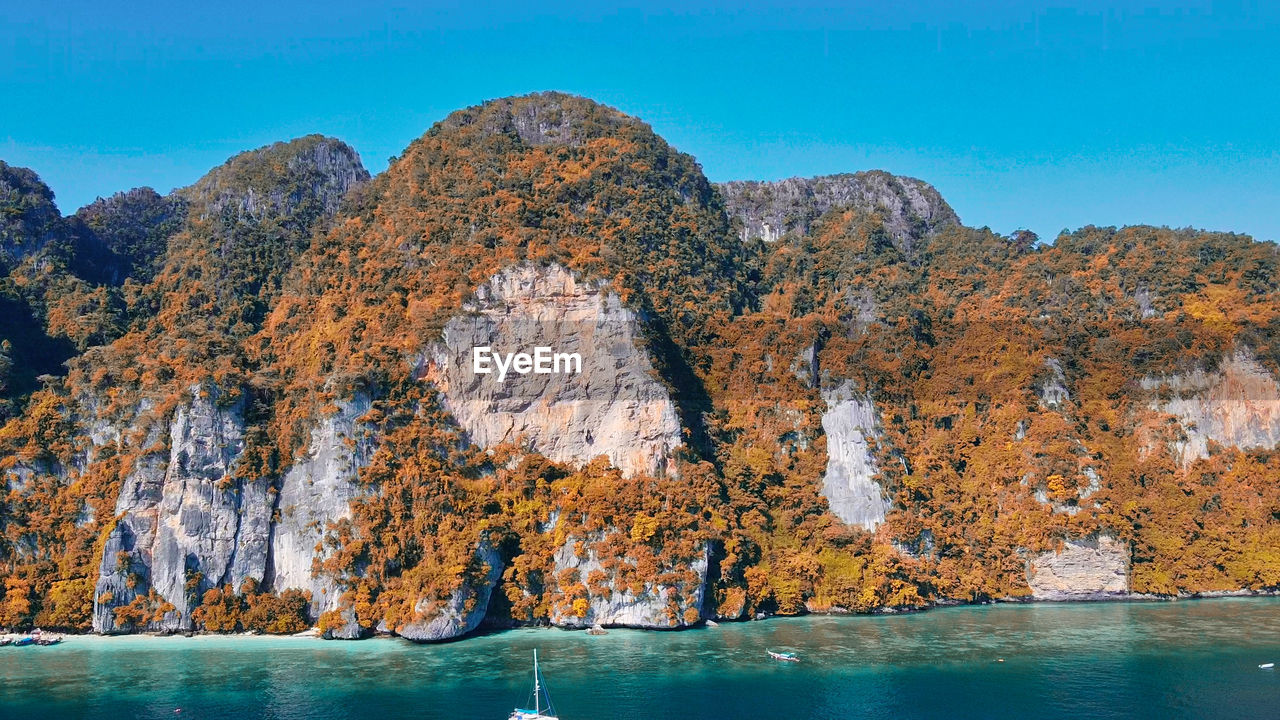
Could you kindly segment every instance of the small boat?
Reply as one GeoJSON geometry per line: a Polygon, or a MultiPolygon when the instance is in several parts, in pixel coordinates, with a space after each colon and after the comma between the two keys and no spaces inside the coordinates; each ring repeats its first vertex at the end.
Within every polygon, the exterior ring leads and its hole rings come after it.
{"type": "Polygon", "coordinates": [[[705,623],[707,627],[712,628],[720,627],[718,622],[712,620],[707,619],[705,623]]]}
{"type": "Polygon", "coordinates": [[[18,647],[26,646],[31,645],[35,643],[35,639],[30,636],[25,636],[17,639],[13,642],[13,646],[18,647]]]}
{"type": "Polygon", "coordinates": [[[7,636],[3,636],[5,637],[0,637],[0,647],[7,646],[13,642],[13,638],[7,636]]]}
{"type": "Polygon", "coordinates": [[[63,639],[61,636],[51,636],[47,634],[43,634],[35,641],[38,646],[52,646],[61,643],[63,639]]]}
{"type": "Polygon", "coordinates": [[[800,662],[800,658],[795,653],[787,652],[781,652],[767,651],[769,657],[775,660],[790,662],[800,662]]]}
{"type": "Polygon", "coordinates": [[[1275,662],[1270,662],[1268,663],[1260,664],[1258,667],[1261,669],[1271,669],[1275,667],[1275,662]]]}
{"type": "Polygon", "coordinates": [[[585,632],[589,635],[596,636],[600,636],[607,635],[608,631],[598,624],[595,624],[589,629],[585,632]]]}
{"type": "Polygon", "coordinates": [[[540,673],[536,650],[534,650],[533,660],[534,668],[534,683],[531,702],[535,709],[516,708],[509,716],[509,720],[558,720],[540,673]]]}

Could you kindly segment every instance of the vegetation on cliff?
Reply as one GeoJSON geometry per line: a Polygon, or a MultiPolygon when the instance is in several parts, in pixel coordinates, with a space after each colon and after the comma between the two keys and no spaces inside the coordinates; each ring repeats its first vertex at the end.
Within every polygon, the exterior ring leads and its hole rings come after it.
{"type": "MultiPolygon", "coordinates": [[[[1110,533],[1132,548],[1131,589],[1156,594],[1280,586],[1280,450],[1218,446],[1184,463],[1174,450],[1188,429],[1160,410],[1147,379],[1216,368],[1225,356],[1245,350],[1273,375],[1280,369],[1280,259],[1275,246],[1238,235],[1147,227],[1082,229],[1047,244],[960,226],[931,188],[936,223],[914,222],[898,208],[830,203],[769,239],[741,238],[694,159],[671,148],[640,121],[580,98],[544,93],[457,111],[428,131],[369,183],[350,149],[318,135],[244,154],[168,198],[142,189],[99,201],[64,220],[34,174],[0,165],[0,226],[7,277],[0,300],[17,308],[0,333],[0,469],[7,481],[0,517],[0,624],[86,628],[95,605],[94,582],[106,540],[119,520],[121,483],[147,461],[168,462],[162,426],[192,387],[217,387],[218,403],[244,402],[244,448],[222,490],[264,480],[274,491],[318,422],[357,392],[373,398],[362,422],[378,439],[348,516],[327,526],[315,571],[336,579],[344,598],[320,625],[399,628],[422,618],[489,571],[476,551],[483,541],[498,549],[505,568],[488,612],[494,620],[532,622],[585,613],[593,596],[667,588],[670,627],[700,619],[843,608],[856,611],[1027,596],[1027,557],[1075,537],[1110,533]],[[687,440],[674,475],[625,477],[601,459],[573,468],[508,445],[484,451],[471,445],[422,376],[423,353],[483,281],[516,263],[563,265],[584,278],[604,281],[646,321],[645,349],[679,409],[687,440]],[[875,466],[893,508],[873,533],[841,523],[820,493],[827,460],[824,392],[845,383],[873,398],[881,420],[875,466]],[[690,567],[709,554],[712,567],[704,611],[687,607],[702,579],[690,567]],[[593,572],[556,571],[564,547],[599,564],[593,572]]],[[[294,632],[308,622],[310,596],[288,588],[230,585],[191,575],[192,621],[211,631],[294,632]]],[[[137,597],[113,610],[122,628],[146,628],[175,609],[136,573],[137,597]]]]}
{"type": "MultiPolygon", "coordinates": [[[[0,429],[0,468],[9,480],[1,518],[4,533],[0,551],[7,579],[22,585],[5,598],[29,597],[11,624],[34,623],[80,629],[89,625],[93,588],[105,541],[122,512],[118,500],[124,479],[149,462],[167,459],[169,449],[153,430],[166,424],[189,387],[210,383],[225,390],[219,397],[228,404],[250,394],[250,422],[261,423],[268,392],[256,374],[258,366],[243,341],[254,333],[292,261],[309,242],[315,227],[333,214],[351,187],[368,178],[353,151],[331,139],[313,136],[239,155],[195,184],[165,199],[142,189],[91,204],[67,222],[69,237],[89,237],[145,280],[104,278],[97,291],[120,300],[124,310],[106,333],[73,340],[95,343],[27,398],[11,395],[11,403],[25,402],[25,411],[0,429]],[[56,595],[71,582],[77,590],[73,610],[60,615],[56,595]]],[[[63,271],[55,233],[52,240],[22,261],[11,276],[44,277],[48,296],[64,304],[86,280],[63,271]],[[56,286],[71,284],[73,290],[59,295],[56,286]]],[[[145,574],[133,573],[129,581],[142,595],[118,613],[123,625],[143,627],[166,603],[143,591],[145,574]]],[[[271,471],[272,455],[254,444],[241,467],[246,475],[271,471]]],[[[45,323],[44,332],[51,336],[66,330],[52,304],[49,311],[20,318],[45,323]]],[[[251,442],[263,436],[255,424],[248,429],[251,442]]]]}

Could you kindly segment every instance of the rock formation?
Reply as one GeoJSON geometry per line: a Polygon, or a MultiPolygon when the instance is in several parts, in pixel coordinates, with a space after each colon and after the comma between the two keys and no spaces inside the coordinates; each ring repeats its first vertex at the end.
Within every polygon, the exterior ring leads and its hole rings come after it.
{"type": "Polygon", "coordinates": [[[421,600],[415,608],[416,612],[429,616],[430,620],[416,620],[398,629],[397,634],[407,639],[422,642],[433,642],[451,639],[469,633],[478,627],[486,614],[492,592],[503,572],[503,565],[500,553],[483,539],[476,551],[477,559],[487,569],[482,579],[474,584],[463,584],[443,603],[421,600]]]}
{"type": "Polygon", "coordinates": [[[1157,394],[1151,402],[1151,409],[1177,417],[1182,425],[1183,438],[1176,442],[1174,449],[1184,466],[1209,455],[1209,443],[1248,450],[1255,449],[1270,450],[1280,445],[1280,388],[1274,375],[1261,365],[1247,349],[1239,349],[1223,359],[1217,370],[1207,371],[1203,368],[1171,376],[1142,378],[1142,388],[1157,394]]]}
{"type": "Polygon", "coordinates": [[[351,516],[350,501],[359,495],[357,480],[359,470],[370,461],[376,441],[374,430],[361,424],[360,419],[370,408],[370,397],[358,392],[353,398],[339,402],[336,412],[323,418],[311,432],[310,443],[305,454],[283,475],[276,504],[276,520],[272,527],[269,561],[265,579],[267,587],[278,590],[297,588],[311,592],[313,618],[338,607],[341,592],[332,577],[316,571],[314,564],[323,557],[321,545],[326,528],[332,523],[351,516]]]}
{"type": "Polygon", "coordinates": [[[491,622],[683,628],[709,617],[748,617],[835,608],[864,612],[986,598],[1089,599],[1274,589],[1280,395],[1279,250],[1241,235],[1151,227],[1085,228],[1040,245],[1031,234],[965,228],[932,186],[881,172],[711,186],[693,157],[677,152],[641,121],[580,97],[542,92],[456,111],[417,139],[375,179],[343,143],[314,135],[240,154],[192,185],[164,196],[144,188],[114,195],[63,218],[35,173],[0,164],[0,577],[0,624],[120,632],[185,630],[291,632],[314,622],[330,637],[355,638],[381,631],[420,641],[448,640],[491,622]]]}
{"type": "Polygon", "coordinates": [[[821,419],[827,438],[828,461],[821,492],[827,499],[833,512],[845,523],[873,530],[883,521],[890,504],[875,478],[878,471],[872,446],[878,436],[879,421],[875,407],[869,396],[857,394],[851,382],[847,381],[836,387],[823,392],[827,408],[821,419]]]}
{"type": "MultiPolygon", "coordinates": [[[[602,454],[627,477],[638,473],[657,475],[674,473],[673,453],[682,441],[676,406],[656,375],[645,349],[641,319],[601,283],[582,282],[562,266],[538,267],[523,265],[505,270],[477,289],[473,302],[445,326],[442,342],[433,349],[426,375],[442,392],[445,406],[466,431],[471,442],[485,449],[511,442],[560,462],[581,466],[602,454]],[[580,357],[572,372],[568,364],[546,373],[509,371],[500,380],[497,367],[487,374],[474,373],[473,348],[488,347],[495,353],[533,352],[537,346],[580,357]]],[[[665,628],[687,624],[686,611],[699,613],[708,569],[707,552],[689,567],[696,579],[690,588],[649,584],[638,594],[609,581],[590,596],[590,609],[582,617],[569,612],[552,612],[551,623],[572,628],[594,624],[665,628]]],[[[554,555],[554,577],[569,569],[585,577],[604,571],[593,549],[580,558],[573,552],[578,540],[571,538],[554,555]]],[[[466,590],[487,598],[489,587],[466,590]]]]}
{"type": "Polygon", "coordinates": [[[581,539],[570,537],[555,553],[555,577],[571,576],[574,582],[586,586],[586,608],[574,608],[573,598],[562,596],[559,602],[553,604],[550,620],[553,625],[569,628],[587,628],[594,625],[657,629],[672,629],[695,624],[702,620],[702,610],[710,559],[708,547],[704,545],[700,553],[682,566],[663,568],[663,574],[685,575],[689,582],[644,581],[635,589],[618,580],[616,570],[602,563],[594,544],[604,538],[602,533],[581,539]]]}
{"type": "Polygon", "coordinates": [[[902,247],[909,248],[921,239],[949,225],[959,224],[959,218],[937,191],[928,183],[879,171],[791,179],[774,182],[734,181],[719,184],[729,215],[740,223],[740,233],[743,240],[758,237],[770,243],[789,233],[806,233],[813,222],[834,207],[881,213],[887,230],[902,247]]]}
{"type": "Polygon", "coordinates": [[[640,472],[653,475],[673,472],[672,453],[682,442],[676,407],[656,375],[644,349],[641,319],[601,284],[580,281],[560,265],[541,268],[525,265],[500,272],[477,290],[474,302],[446,325],[443,342],[434,349],[427,375],[443,391],[445,407],[454,415],[476,445],[489,449],[503,443],[515,443],[554,460],[581,465],[602,454],[627,475],[640,472]],[[565,360],[561,368],[523,374],[510,369],[501,380],[496,368],[486,375],[473,372],[473,348],[490,347],[494,353],[533,353],[536,347],[549,348],[550,352],[579,356],[580,362],[565,360]]]}
{"type": "Polygon", "coordinates": [[[1129,592],[1128,580],[1129,552],[1127,545],[1108,535],[1100,535],[1096,537],[1068,540],[1064,541],[1060,551],[1048,551],[1035,555],[1028,563],[1027,581],[1034,599],[1053,601],[1078,600],[1095,600],[1122,597],[1129,592]]]}
{"type": "Polygon", "coordinates": [[[333,216],[351,189],[367,181],[369,176],[356,153],[346,144],[318,135],[311,135],[285,143],[279,143],[232,157],[225,165],[178,192],[191,206],[197,216],[206,219],[250,221],[285,218],[288,222],[306,225],[320,218],[333,216]],[[270,171],[285,182],[271,184],[245,183],[242,174],[260,172],[263,157],[270,157],[273,164],[270,171]]]}
{"type": "Polygon", "coordinates": [[[222,393],[216,387],[196,386],[189,389],[189,399],[176,410],[167,431],[168,462],[150,456],[128,477],[115,510],[119,518],[107,541],[97,583],[94,630],[102,633],[119,630],[110,612],[152,589],[175,607],[156,629],[190,629],[192,610],[205,590],[226,583],[238,588],[245,579],[263,580],[271,509],[265,481],[234,478],[234,466],[243,447],[243,400],[221,405],[222,393]]]}

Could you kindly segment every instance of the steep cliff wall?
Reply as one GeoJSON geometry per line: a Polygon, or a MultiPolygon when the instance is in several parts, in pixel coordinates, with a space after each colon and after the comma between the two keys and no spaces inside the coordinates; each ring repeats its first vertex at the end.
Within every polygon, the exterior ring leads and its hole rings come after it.
{"type": "Polygon", "coordinates": [[[312,599],[312,618],[339,606],[340,591],[333,578],[315,571],[314,563],[324,557],[321,545],[326,529],[332,523],[351,516],[350,501],[360,493],[357,485],[358,471],[370,461],[377,439],[373,429],[362,425],[358,420],[370,409],[371,401],[367,394],[358,393],[351,399],[338,403],[337,411],[323,418],[313,430],[306,453],[282,476],[277,503],[276,521],[272,528],[269,559],[265,580],[266,586],[277,591],[294,588],[310,591],[312,599]]]}
{"type": "MultiPolygon", "coordinates": [[[[682,441],[676,406],[655,373],[644,346],[642,320],[602,284],[583,282],[563,267],[521,265],[503,271],[478,288],[472,303],[446,325],[443,340],[432,352],[426,375],[441,389],[445,405],[477,445],[485,449],[511,442],[555,460],[580,467],[602,454],[627,477],[635,475],[672,475],[675,471],[673,453],[682,441]],[[581,372],[519,373],[511,370],[500,381],[496,373],[478,374],[473,371],[473,347],[490,347],[495,353],[530,352],[537,346],[581,356],[581,372]]],[[[563,597],[549,620],[566,628],[601,624],[660,628],[675,627],[699,620],[708,567],[706,551],[688,567],[667,568],[666,572],[691,573],[689,585],[647,582],[636,588],[618,580],[615,568],[603,566],[592,546],[595,540],[569,539],[554,555],[552,576],[584,583],[592,576],[586,610],[563,597]]],[[[479,587],[467,591],[486,598],[491,588],[479,587]]]]}
{"type": "Polygon", "coordinates": [[[1051,601],[1104,599],[1122,597],[1128,593],[1129,550],[1126,544],[1108,535],[1100,535],[1096,537],[1070,540],[1064,542],[1060,551],[1048,551],[1035,555],[1028,563],[1027,581],[1034,599],[1051,601]]]}
{"type": "MultiPolygon", "coordinates": [[[[156,510],[162,497],[168,460],[161,445],[167,438],[168,424],[156,422],[145,429],[144,442],[148,452],[134,462],[131,472],[124,479],[115,507],[116,520],[106,540],[99,564],[93,597],[92,629],[102,633],[131,629],[118,625],[114,612],[116,608],[130,605],[137,597],[146,595],[150,584],[151,553],[158,530],[159,517],[156,510]]],[[[138,414],[143,415],[151,409],[143,404],[138,414]]]]}
{"type": "Polygon", "coordinates": [[[235,464],[243,448],[243,399],[221,405],[222,392],[213,386],[192,386],[187,401],[178,407],[167,430],[168,459],[148,455],[126,480],[115,509],[119,519],[107,540],[97,583],[94,629],[100,633],[120,630],[110,612],[152,589],[175,608],[157,625],[157,629],[191,629],[191,612],[204,590],[227,584],[237,588],[247,579],[263,580],[272,505],[265,479],[243,479],[234,477],[235,464]]]}
{"type": "Polygon", "coordinates": [[[1150,406],[1154,410],[1176,416],[1182,425],[1183,439],[1175,443],[1174,450],[1183,464],[1188,465],[1196,459],[1209,456],[1209,442],[1244,450],[1276,448],[1280,443],[1280,388],[1274,375],[1261,365],[1247,349],[1240,349],[1225,358],[1216,370],[1196,369],[1190,372],[1161,377],[1146,377],[1141,380],[1142,387],[1155,395],[1150,406]]]}
{"type": "Polygon", "coordinates": [[[822,493],[827,499],[833,512],[846,523],[872,530],[883,521],[890,505],[875,477],[878,470],[872,447],[878,436],[878,415],[870,397],[856,393],[851,382],[846,382],[823,393],[828,408],[822,417],[822,425],[827,438],[828,465],[823,480],[822,493]]]}
{"type": "MultiPolygon", "coordinates": [[[[126,429],[114,450],[132,456],[132,469],[125,474],[97,574],[93,627],[103,633],[144,626],[166,630],[193,628],[193,612],[209,589],[273,588],[273,525],[278,490],[293,491],[294,482],[277,487],[268,462],[245,463],[246,452],[259,459],[273,451],[261,446],[265,407],[247,408],[254,361],[239,343],[257,331],[266,306],[275,298],[283,278],[316,231],[330,220],[349,191],[369,178],[356,153],[343,143],[316,135],[239,154],[163,202],[153,193],[130,194],[86,210],[77,220],[113,252],[126,248],[164,290],[153,295],[155,318],[140,318],[134,331],[78,360],[76,371],[96,374],[100,381],[76,391],[90,407],[116,405],[114,424],[126,429]],[[149,409],[130,415],[120,407],[132,404],[149,409]],[[115,611],[126,606],[126,622],[122,627],[115,611]],[[215,356],[222,372],[203,366],[215,356]],[[251,432],[259,436],[258,445],[251,448],[251,432]],[[145,435],[145,445],[132,440],[145,435]]],[[[294,567],[309,564],[289,542],[295,533],[286,523],[281,543],[282,579],[310,590],[294,567]]],[[[319,522],[334,512],[332,497],[316,498],[312,521],[319,522]]]]}
{"type": "MultiPolygon", "coordinates": [[[[327,551],[322,542],[332,523],[351,517],[351,501],[370,490],[357,485],[359,470],[369,463],[379,440],[376,429],[361,422],[372,402],[364,392],[342,401],[312,429],[308,447],[273,488],[267,478],[238,476],[236,470],[245,449],[244,400],[222,403],[223,393],[213,387],[195,386],[169,423],[156,423],[147,441],[149,446],[167,445],[167,451],[144,455],[126,479],[116,509],[119,518],[106,541],[96,586],[93,628],[98,632],[193,629],[192,613],[206,590],[227,586],[239,591],[249,579],[257,589],[276,593],[297,588],[311,594],[310,618],[341,608],[342,588],[335,578],[317,569],[327,551]],[[150,612],[171,604],[160,620],[139,625],[118,622],[115,610],[140,600],[150,612]]],[[[482,584],[461,586],[445,603],[423,598],[416,607],[418,619],[392,631],[414,640],[445,640],[471,631],[480,623],[503,566],[497,551],[485,543],[478,552],[489,570],[482,584]]],[[[329,637],[352,639],[368,633],[348,611],[343,625],[329,628],[329,637]]]]}
{"type": "MultiPolygon", "coordinates": [[[[544,268],[524,265],[500,272],[477,290],[474,302],[445,326],[443,342],[433,349],[427,375],[442,391],[445,405],[479,447],[491,448],[503,443],[515,443],[557,461],[580,465],[602,454],[627,475],[642,473],[653,475],[674,472],[672,453],[682,443],[677,410],[644,351],[640,318],[602,285],[578,281],[567,269],[557,265],[544,268]],[[473,373],[473,347],[491,347],[494,353],[532,352],[541,345],[556,353],[580,355],[580,372],[519,373],[511,369],[501,380],[496,370],[488,374],[473,373]]],[[[567,359],[562,370],[571,369],[567,359]]]]}

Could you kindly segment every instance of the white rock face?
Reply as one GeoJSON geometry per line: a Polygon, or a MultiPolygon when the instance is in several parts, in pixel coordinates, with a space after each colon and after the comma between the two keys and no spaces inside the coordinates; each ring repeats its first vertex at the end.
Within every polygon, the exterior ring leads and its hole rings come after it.
{"type": "Polygon", "coordinates": [[[1060,363],[1056,358],[1047,358],[1045,364],[1049,374],[1037,387],[1041,407],[1053,410],[1060,410],[1071,398],[1070,393],[1066,385],[1066,378],[1060,363]]]}
{"type": "Polygon", "coordinates": [[[1186,439],[1175,444],[1174,450],[1184,466],[1209,455],[1209,441],[1243,450],[1258,449],[1273,449],[1280,445],[1280,388],[1275,377],[1246,350],[1239,350],[1224,360],[1220,368],[1212,373],[1197,368],[1194,372],[1161,377],[1147,377],[1142,380],[1143,389],[1159,393],[1167,399],[1153,398],[1151,409],[1179,417],[1186,439]]]}
{"type": "MultiPolygon", "coordinates": [[[[359,470],[371,460],[378,439],[358,421],[370,409],[370,398],[360,395],[339,405],[338,412],[317,422],[305,454],[283,474],[277,498],[264,479],[234,477],[246,440],[243,400],[227,403],[216,387],[193,387],[170,421],[157,423],[146,445],[168,445],[168,452],[144,456],[126,479],[115,509],[120,519],[107,541],[97,584],[94,625],[96,631],[191,629],[191,612],[206,589],[229,584],[238,590],[247,578],[274,592],[297,588],[312,592],[312,618],[339,606],[340,590],[332,579],[313,572],[328,524],[350,516],[359,470]],[[177,609],[149,628],[117,628],[113,611],[152,590],[177,609]]],[[[579,283],[566,269],[522,266],[500,274],[478,290],[476,303],[449,323],[428,372],[442,390],[445,403],[476,444],[484,448],[511,441],[560,461],[582,465],[603,454],[626,475],[674,473],[673,453],[682,441],[676,408],[643,349],[640,318],[599,284],[579,283]],[[472,347],[486,344],[501,352],[531,351],[538,345],[581,356],[579,372],[568,374],[511,374],[502,382],[472,373],[472,347]]],[[[473,630],[481,620],[503,567],[495,550],[480,548],[490,572],[481,584],[463,588],[444,604],[426,600],[421,612],[435,613],[431,619],[400,629],[405,637],[426,641],[447,639],[473,630]]],[[[666,589],[631,597],[621,590],[601,598],[593,621],[668,628],[666,589]]],[[[682,590],[680,611],[700,605],[707,569],[706,557],[695,565],[698,587],[682,590]]],[[[362,632],[353,621],[333,633],[336,637],[358,637],[362,632]]]]}
{"type": "Polygon", "coordinates": [[[682,442],[676,406],[657,377],[642,344],[640,318],[600,284],[579,282],[566,268],[523,265],[503,271],[477,290],[475,303],[446,325],[443,341],[433,349],[425,375],[441,389],[445,405],[478,447],[487,448],[514,442],[557,461],[581,465],[603,454],[626,475],[674,473],[673,452],[682,442]],[[511,369],[500,382],[497,373],[473,373],[473,348],[484,346],[496,353],[531,353],[539,346],[556,353],[577,354],[581,359],[579,373],[520,374],[511,369]]]}
{"type": "Polygon", "coordinates": [[[217,388],[196,386],[189,389],[190,401],[178,407],[168,428],[169,454],[167,464],[161,455],[144,458],[125,482],[115,511],[122,516],[106,542],[95,598],[109,591],[113,600],[101,607],[95,600],[95,631],[110,632],[117,630],[111,610],[152,589],[176,608],[159,624],[158,629],[191,629],[191,613],[205,590],[227,583],[238,589],[246,578],[261,582],[265,571],[267,539],[270,531],[271,504],[265,479],[234,479],[234,468],[243,448],[243,398],[224,406],[217,388]],[[130,573],[141,579],[132,589],[127,586],[130,573]],[[120,563],[120,552],[128,554],[128,563],[120,563]]]}
{"type": "MultiPolygon", "coordinates": [[[[105,544],[95,589],[93,628],[95,632],[108,633],[121,630],[115,622],[114,608],[130,604],[136,597],[147,593],[150,564],[158,519],[157,508],[163,491],[167,456],[156,454],[141,458],[123,482],[115,511],[120,517],[105,544]],[[133,573],[139,575],[143,583],[132,584],[130,578],[133,573]]],[[[147,446],[153,446],[167,427],[155,426],[147,438],[147,446]]]]}
{"type": "Polygon", "coordinates": [[[828,465],[823,482],[822,493],[828,500],[833,513],[846,523],[872,530],[883,521],[891,504],[874,478],[878,470],[871,447],[879,435],[878,415],[870,396],[856,394],[852,382],[846,381],[839,386],[823,393],[828,408],[821,421],[827,438],[828,465]]]}
{"type": "Polygon", "coordinates": [[[659,629],[671,629],[692,625],[685,617],[687,610],[695,610],[700,621],[710,556],[709,547],[704,546],[700,555],[678,569],[690,569],[698,580],[687,586],[646,583],[642,592],[634,593],[628,588],[618,586],[612,573],[603,566],[592,544],[601,538],[599,534],[583,542],[585,550],[582,557],[576,552],[578,544],[576,538],[569,538],[555,553],[555,576],[568,569],[576,571],[579,581],[588,585],[593,573],[604,573],[606,579],[601,583],[608,589],[601,593],[591,591],[588,596],[589,610],[581,617],[553,603],[550,620],[553,625],[569,628],[584,628],[594,625],[659,629]]]}
{"type": "Polygon", "coordinates": [[[277,592],[291,588],[307,590],[312,593],[312,618],[338,606],[340,591],[331,577],[313,574],[313,562],[321,557],[318,547],[329,524],[351,516],[350,502],[358,493],[357,481],[359,470],[369,463],[374,451],[375,439],[357,420],[370,409],[370,397],[358,393],[354,398],[338,403],[339,411],[324,418],[312,431],[306,454],[291,467],[282,479],[277,506],[279,518],[273,529],[266,585],[277,592]]]}
{"type": "MultiPolygon", "coordinates": [[[[476,445],[486,449],[510,442],[558,461],[580,466],[603,455],[626,476],[675,474],[674,452],[682,443],[677,408],[657,376],[643,344],[641,319],[602,284],[581,282],[562,266],[539,267],[523,265],[505,270],[477,289],[474,301],[446,325],[442,342],[432,349],[421,373],[441,390],[444,405],[476,445]],[[519,374],[512,369],[500,382],[496,373],[474,373],[474,347],[490,347],[494,353],[532,353],[538,347],[580,356],[580,373],[519,374]]],[[[566,612],[553,612],[551,623],[569,628],[599,624],[659,628],[684,626],[687,608],[700,610],[709,559],[705,553],[691,565],[697,579],[691,588],[651,587],[636,595],[609,582],[607,592],[590,594],[591,609],[583,619],[566,612]],[[679,619],[671,620],[668,611],[671,600],[677,603],[679,619]]],[[[554,574],[576,569],[584,577],[602,568],[592,550],[585,559],[576,557],[571,540],[555,554],[554,574]]],[[[431,623],[458,628],[457,613],[446,612],[431,623]]],[[[492,587],[474,588],[477,597],[488,597],[492,587]]],[[[424,626],[423,634],[437,634],[424,626]]]]}
{"type": "Polygon", "coordinates": [[[367,395],[340,403],[338,412],[322,420],[312,433],[307,453],[283,476],[278,499],[272,496],[266,478],[235,478],[234,473],[244,449],[243,399],[224,405],[218,388],[195,386],[168,424],[156,423],[145,445],[152,446],[167,435],[169,453],[144,456],[125,480],[115,510],[120,517],[105,546],[95,593],[94,628],[96,632],[117,632],[114,610],[153,590],[177,609],[147,630],[191,629],[191,613],[205,590],[226,584],[239,591],[246,579],[255,580],[261,588],[275,592],[295,587],[312,592],[312,617],[337,606],[339,592],[331,579],[312,575],[313,558],[328,523],[349,516],[358,471],[372,456],[374,440],[356,422],[370,408],[367,395]]]}
{"type": "Polygon", "coordinates": [[[1029,562],[1027,579],[1034,599],[1056,601],[1105,599],[1125,596],[1128,592],[1129,551],[1127,545],[1106,534],[1093,538],[1066,540],[1060,552],[1047,551],[1034,556],[1029,562]]]}

